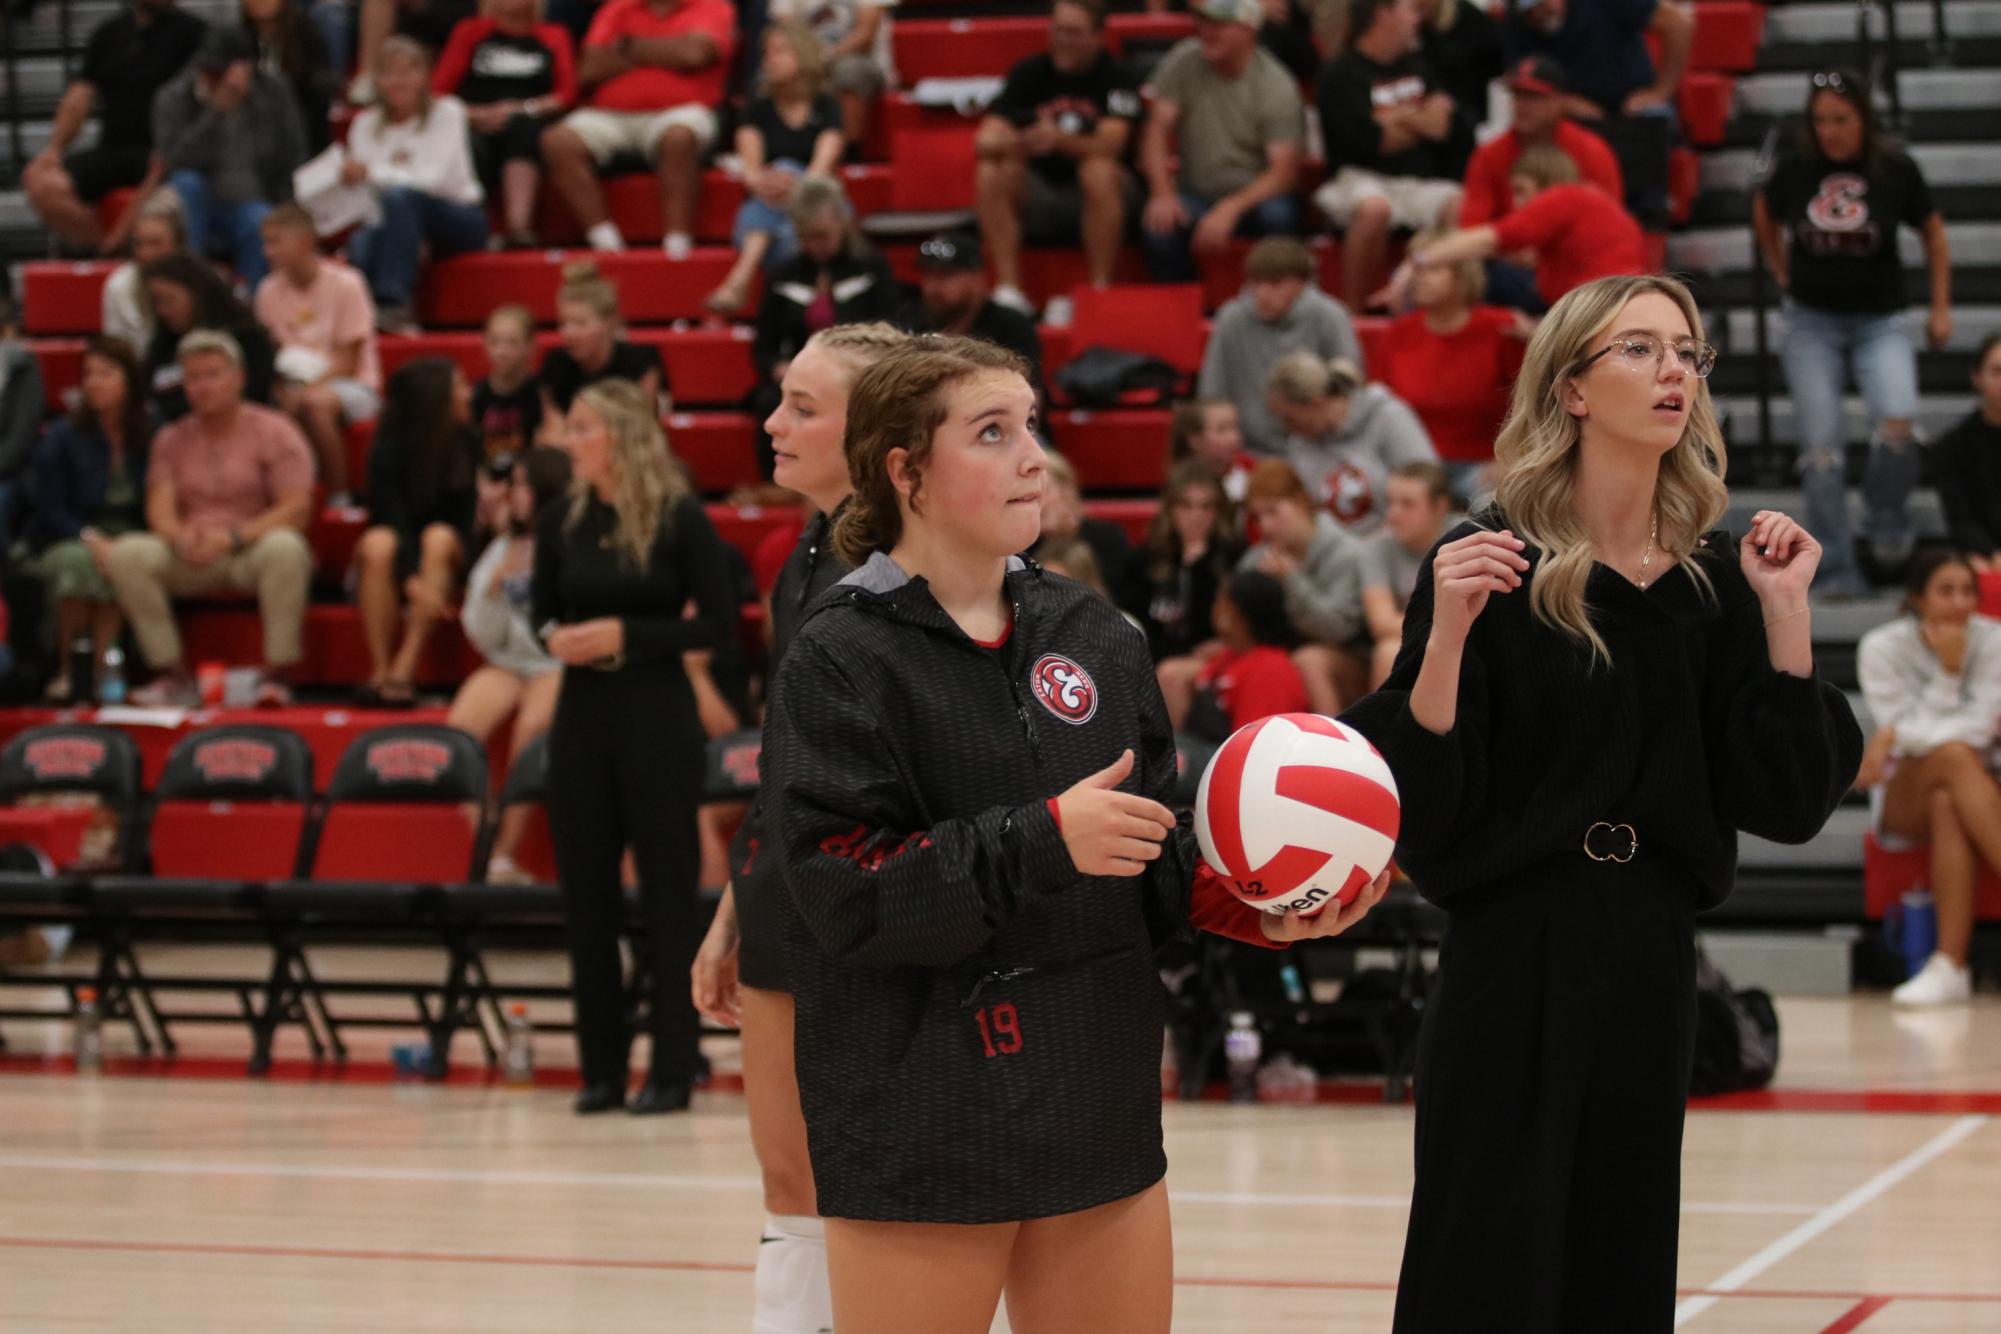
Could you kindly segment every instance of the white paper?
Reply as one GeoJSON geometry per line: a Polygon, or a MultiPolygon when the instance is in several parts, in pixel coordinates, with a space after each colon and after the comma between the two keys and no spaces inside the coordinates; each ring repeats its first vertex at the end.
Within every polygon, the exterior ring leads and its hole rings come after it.
{"type": "Polygon", "coordinates": [[[333,235],[351,227],[373,225],[380,221],[379,203],[373,189],[366,184],[346,185],[341,176],[347,159],[343,146],[336,143],[298,168],[294,174],[294,197],[312,215],[317,233],[322,237],[333,235]]]}

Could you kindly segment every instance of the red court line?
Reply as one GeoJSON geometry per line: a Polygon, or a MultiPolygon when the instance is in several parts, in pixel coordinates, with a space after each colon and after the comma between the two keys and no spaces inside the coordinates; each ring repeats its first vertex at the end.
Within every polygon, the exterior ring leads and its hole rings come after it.
{"type": "MultiPolygon", "coordinates": [[[[666,1259],[625,1259],[463,1252],[392,1251],[350,1248],[82,1238],[0,1236],[0,1249],[101,1252],[228,1257],[325,1259],[370,1262],[436,1263],[673,1272],[752,1273],[753,1264],[666,1259]]],[[[1855,1301],[1859,1306],[1875,1302],[1872,1312],[1893,1301],[1917,1301],[2001,1304],[2001,1294],[1919,1292],[1884,1294],[1803,1290],[1747,1289],[1723,1292],[1683,1288],[1678,1297],[1709,1296],[1726,1299],[1855,1301]]],[[[1395,1282],[1179,1276],[1174,1281],[1177,1286],[1268,1290],[1395,1291],[1395,1282]]]]}
{"type": "Polygon", "coordinates": [[[2001,1091],[1981,1090],[1970,1091],[1769,1089],[1690,1100],[1689,1107],[1696,1111],[1783,1111],[1948,1114],[2001,1114],[2001,1091]]]}
{"type": "Polygon", "coordinates": [[[1876,1313],[1891,1304],[1892,1298],[1881,1296],[1872,1296],[1861,1300],[1841,1316],[1821,1330],[1819,1334],[1848,1334],[1859,1327],[1876,1313]]]}

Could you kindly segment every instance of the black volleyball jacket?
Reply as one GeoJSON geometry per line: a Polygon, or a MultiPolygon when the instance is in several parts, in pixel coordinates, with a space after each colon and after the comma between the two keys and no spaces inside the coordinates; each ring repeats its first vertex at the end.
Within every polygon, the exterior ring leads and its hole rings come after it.
{"type": "MultiPolygon", "coordinates": [[[[786,953],[797,999],[796,1062],[821,1211],[830,1217],[979,1224],[1072,1212],[1135,1194],[1162,1177],[1158,1062],[1164,1015],[1152,951],[1158,939],[1186,927],[1198,852],[1184,823],[1142,877],[1084,877],[1075,870],[1048,800],[1134,749],[1136,766],[1122,787],[1170,802],[1175,780],[1175,746],[1142,635],[1084,587],[1017,559],[1006,578],[1014,624],[999,649],[976,644],[940,608],[927,587],[880,554],[826,593],[786,654],[765,732],[764,781],[773,794],[766,855],[777,855],[800,919],[786,953]]],[[[1203,881],[1205,926],[1258,940],[1257,914],[1203,881]]]]}

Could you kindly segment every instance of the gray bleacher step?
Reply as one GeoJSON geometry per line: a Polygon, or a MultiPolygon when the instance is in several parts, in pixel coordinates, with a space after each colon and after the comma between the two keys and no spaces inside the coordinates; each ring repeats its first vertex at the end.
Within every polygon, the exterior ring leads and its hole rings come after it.
{"type": "Polygon", "coordinates": [[[1859,933],[1854,926],[1789,931],[1713,929],[1700,932],[1700,942],[1707,956],[1736,989],[1759,988],[1778,996],[1845,996],[1851,992],[1853,945],[1859,933]]]}
{"type": "MultiPolygon", "coordinates": [[[[1974,407],[1971,392],[1963,394],[1921,394],[1919,421],[1926,435],[1935,438],[1965,417],[1974,407]]],[[[1757,422],[1756,394],[1719,394],[1715,400],[1719,412],[1727,415],[1732,435],[1740,447],[1749,443],[1757,422]]],[[[1796,442],[1793,406],[1785,391],[1783,376],[1775,370],[1772,409],[1774,443],[1789,444],[1796,442]]],[[[1850,441],[1866,440],[1871,424],[1859,397],[1844,397],[1845,430],[1850,441]]]]}
{"type": "MultiPolygon", "coordinates": [[[[62,38],[61,0],[37,5],[30,18],[13,20],[16,49],[22,52],[51,52],[60,50],[62,38]]],[[[118,0],[68,0],[71,47],[80,54],[91,33],[103,22],[129,7],[118,0]]],[[[231,0],[180,0],[176,7],[214,24],[234,24],[240,8],[231,0]]]]}
{"type": "MultiPolygon", "coordinates": [[[[1958,186],[2001,185],[2001,143],[1974,144],[1918,144],[1908,150],[1930,182],[1958,186]]],[[[1752,188],[1758,153],[1749,149],[1728,149],[1706,153],[1702,158],[1701,183],[1703,190],[1748,192],[1752,188]]]]}
{"type": "Polygon", "coordinates": [[[1739,835],[1739,863],[1746,870],[1826,871],[1851,874],[1861,865],[1863,837],[1870,827],[1870,812],[1864,806],[1843,806],[1836,809],[1820,833],[1811,841],[1799,845],[1781,844],[1753,835],[1739,835]]]}
{"type": "MultiPolygon", "coordinates": [[[[1771,44],[1785,42],[1816,43],[1851,42],[1855,37],[1857,5],[1852,3],[1769,4],[1766,11],[1765,42],[1771,44]]],[[[2001,36],[2001,0],[1949,0],[1944,6],[1947,37],[2001,36]]],[[[1895,17],[1900,38],[1931,35],[1933,28],[1933,10],[1929,0],[1906,0],[1896,6],[1895,17]]],[[[1871,16],[1872,32],[1880,36],[1884,28],[1880,16],[1871,16]]]]}
{"type": "MultiPolygon", "coordinates": [[[[1749,270],[1752,262],[1752,240],[1746,227],[1712,227],[1692,229],[1669,236],[1667,255],[1670,268],[1682,272],[1713,273],[1749,270]]],[[[1954,267],[2001,264],[2001,222],[1953,222],[1949,219],[1946,229],[1954,267]]],[[[1900,256],[1907,266],[1923,265],[1923,250],[1920,238],[1907,228],[1900,234],[1900,256]]],[[[2001,76],[1996,76],[1997,87],[2001,87],[2001,76]]]]}
{"type": "MultiPolygon", "coordinates": [[[[1955,304],[1953,311],[1954,329],[1946,350],[1971,354],[1985,337],[2001,331],[2001,305],[1983,304],[1955,304]]],[[[1727,311],[1720,328],[1714,331],[1724,342],[1732,356],[1748,355],[1755,344],[1755,312],[1743,308],[1727,311]]],[[[1767,312],[1768,343],[1775,350],[1782,346],[1785,336],[1786,324],[1783,310],[1775,307],[1767,312]]]]}
{"type": "MultiPolygon", "coordinates": [[[[1983,109],[2001,107],[2001,80],[1992,69],[1907,69],[1900,72],[1898,83],[1902,107],[1907,111],[1983,109]]],[[[1766,114],[1793,114],[1803,106],[1807,84],[1798,72],[1787,71],[1742,76],[1735,87],[1739,111],[1766,114]]]]}

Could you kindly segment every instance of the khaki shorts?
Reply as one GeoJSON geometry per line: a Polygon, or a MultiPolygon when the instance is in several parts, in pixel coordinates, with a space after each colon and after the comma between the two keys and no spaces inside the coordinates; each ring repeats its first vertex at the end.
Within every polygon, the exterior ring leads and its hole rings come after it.
{"type": "Polygon", "coordinates": [[[1391,211],[1391,225],[1397,229],[1420,230],[1440,225],[1443,214],[1456,209],[1461,190],[1459,183],[1451,180],[1385,176],[1369,170],[1350,166],[1341,168],[1333,179],[1315,193],[1314,202],[1338,229],[1349,227],[1363,202],[1379,198],[1387,201],[1391,211]]]}
{"type": "Polygon", "coordinates": [[[593,161],[602,165],[624,154],[636,154],[652,161],[661,138],[670,128],[685,128],[694,135],[698,152],[707,152],[719,134],[716,112],[702,104],[687,104],[662,111],[630,112],[583,108],[570,113],[561,123],[582,139],[593,161]]]}
{"type": "Polygon", "coordinates": [[[881,94],[887,88],[887,80],[883,70],[873,56],[857,52],[850,52],[834,58],[830,69],[830,86],[835,93],[851,93],[864,97],[872,97],[881,94]]]}

